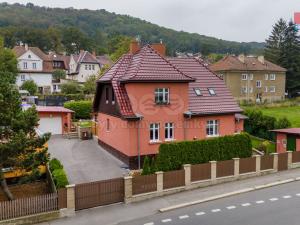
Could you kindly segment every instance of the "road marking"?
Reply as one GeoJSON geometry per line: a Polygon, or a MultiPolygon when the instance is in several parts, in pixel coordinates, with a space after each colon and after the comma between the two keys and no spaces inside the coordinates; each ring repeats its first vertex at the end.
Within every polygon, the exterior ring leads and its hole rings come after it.
{"type": "Polygon", "coordinates": [[[235,206],[230,206],[226,207],[228,210],[235,209],[237,207],[235,206]]]}
{"type": "Polygon", "coordinates": [[[292,197],[289,195],[285,195],[287,196],[284,196],[281,198],[288,199],[292,197]]]}
{"type": "Polygon", "coordinates": [[[205,215],[207,213],[203,212],[198,212],[194,214],[197,216],[205,215]]]}
{"type": "Polygon", "coordinates": [[[261,204],[265,202],[262,200],[260,200],[255,202],[258,204],[261,204]]]}
{"type": "Polygon", "coordinates": [[[297,193],[296,196],[300,197],[300,193],[297,193]]]}
{"type": "Polygon", "coordinates": [[[173,221],[170,219],[164,219],[160,222],[165,223],[173,221]]]}
{"type": "Polygon", "coordinates": [[[190,217],[187,215],[183,215],[178,217],[180,218],[178,219],[185,219],[190,217]]]}
{"type": "Polygon", "coordinates": [[[214,209],[210,211],[214,213],[216,212],[220,212],[222,210],[220,209],[214,209]]]}
{"type": "Polygon", "coordinates": [[[277,198],[272,198],[268,200],[272,201],[277,201],[279,199],[277,198]]]}
{"type": "Polygon", "coordinates": [[[251,205],[250,203],[245,203],[241,204],[243,207],[247,207],[251,205]]]}
{"type": "Polygon", "coordinates": [[[155,225],[153,224],[155,223],[152,222],[144,224],[145,225],[155,225]]]}

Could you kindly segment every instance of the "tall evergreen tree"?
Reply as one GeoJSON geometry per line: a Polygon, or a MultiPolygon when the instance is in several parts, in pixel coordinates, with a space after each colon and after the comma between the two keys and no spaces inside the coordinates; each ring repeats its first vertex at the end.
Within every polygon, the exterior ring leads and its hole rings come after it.
{"type": "Polygon", "coordinates": [[[7,185],[3,170],[6,167],[12,167],[16,169],[21,169],[29,172],[30,171],[33,176],[39,174],[38,169],[39,165],[45,165],[48,159],[47,148],[44,147],[45,142],[49,139],[49,135],[42,136],[40,137],[36,135],[35,128],[38,122],[38,117],[37,112],[34,107],[24,111],[22,110],[21,105],[20,96],[15,85],[17,74],[17,61],[12,51],[3,47],[3,41],[0,37],[0,183],[3,190],[9,200],[14,198],[7,185]]]}

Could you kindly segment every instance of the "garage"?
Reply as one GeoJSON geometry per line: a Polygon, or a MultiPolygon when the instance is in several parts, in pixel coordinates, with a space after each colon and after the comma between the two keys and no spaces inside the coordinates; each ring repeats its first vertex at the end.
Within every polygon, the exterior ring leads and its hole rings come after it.
{"type": "Polygon", "coordinates": [[[52,106],[37,106],[36,108],[38,112],[39,118],[39,124],[38,129],[43,132],[45,133],[50,132],[52,135],[63,134],[70,132],[71,124],[71,120],[73,111],[65,108],[64,107],[52,106]]]}

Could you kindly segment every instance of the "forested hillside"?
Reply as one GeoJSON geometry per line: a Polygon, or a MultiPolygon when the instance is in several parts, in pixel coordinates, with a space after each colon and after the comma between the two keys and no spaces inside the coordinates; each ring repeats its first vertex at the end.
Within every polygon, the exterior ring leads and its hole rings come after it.
{"type": "Polygon", "coordinates": [[[107,12],[106,10],[79,10],[71,8],[64,9],[60,8],[53,8],[39,7],[29,3],[27,5],[0,3],[0,35],[5,36],[5,45],[10,48],[19,42],[25,42],[31,45],[35,45],[46,51],[50,50],[63,51],[70,53],[76,52],[80,49],[95,50],[99,53],[109,53],[114,52],[116,43],[133,37],[140,36],[142,43],[149,43],[158,42],[161,38],[166,44],[168,49],[168,53],[172,55],[177,51],[186,52],[202,52],[203,54],[214,53],[232,53],[236,54],[243,53],[256,53],[261,51],[263,47],[263,43],[243,43],[226,41],[193,33],[189,33],[165,28],[134,17],[107,12]]]}

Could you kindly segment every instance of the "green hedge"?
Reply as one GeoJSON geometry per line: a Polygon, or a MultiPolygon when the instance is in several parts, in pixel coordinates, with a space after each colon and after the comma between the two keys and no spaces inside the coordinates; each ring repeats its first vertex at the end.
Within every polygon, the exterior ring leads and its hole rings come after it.
{"type": "Polygon", "coordinates": [[[51,172],[52,172],[57,169],[63,169],[63,166],[59,160],[55,158],[54,158],[50,160],[49,164],[49,168],[51,172]]]}
{"type": "Polygon", "coordinates": [[[206,163],[210,161],[218,161],[229,160],[236,157],[242,158],[251,157],[252,153],[252,146],[250,136],[247,134],[238,134],[240,135],[227,136],[208,139],[196,141],[184,141],[180,142],[168,143],[161,144],[159,149],[159,153],[156,158],[155,163],[157,170],[162,171],[167,171],[180,169],[183,164],[197,164],[206,163]]]}
{"type": "Polygon", "coordinates": [[[64,103],[64,107],[74,111],[75,113],[75,118],[78,119],[89,119],[91,118],[92,108],[92,102],[90,101],[69,101],[71,102],[66,102],[64,103]]]}
{"type": "Polygon", "coordinates": [[[55,185],[57,189],[62,188],[69,184],[66,173],[65,172],[63,168],[63,166],[59,160],[55,158],[53,158],[49,163],[49,168],[51,172],[53,179],[55,185]]]}

